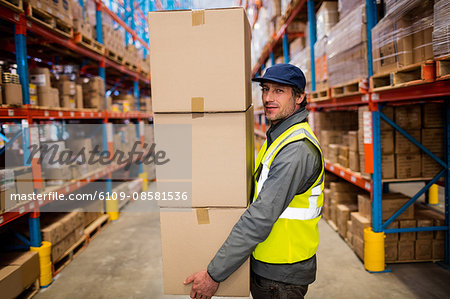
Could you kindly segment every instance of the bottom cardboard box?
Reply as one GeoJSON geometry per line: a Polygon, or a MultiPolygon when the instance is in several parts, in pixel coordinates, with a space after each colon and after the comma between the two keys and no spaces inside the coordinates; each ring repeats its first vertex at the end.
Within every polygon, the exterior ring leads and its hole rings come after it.
{"type": "MultiPolygon", "coordinates": [[[[161,208],[160,212],[164,292],[166,294],[186,295],[190,293],[192,285],[183,285],[184,280],[193,273],[206,269],[209,263],[225,240],[233,227],[245,210],[244,208],[212,208],[190,209],[161,208]]],[[[249,296],[249,262],[248,260],[226,280],[219,285],[216,296],[230,296],[245,297],[249,296]]]]}
{"type": "Polygon", "coordinates": [[[361,260],[364,261],[364,240],[359,237],[358,235],[352,234],[352,241],[353,249],[354,251],[361,260]]]}
{"type": "Polygon", "coordinates": [[[444,259],[445,257],[445,245],[444,240],[432,240],[432,258],[435,259],[444,259]]]}
{"type": "Polygon", "coordinates": [[[23,290],[21,278],[21,271],[20,266],[4,266],[0,265],[0,290],[1,298],[16,298],[23,290]]]}
{"type": "Polygon", "coordinates": [[[27,252],[9,252],[0,254],[0,268],[3,266],[16,266],[20,267],[21,281],[22,285],[22,289],[26,289],[36,281],[40,274],[40,270],[39,257],[37,252],[25,251],[27,252]]]}
{"type": "Polygon", "coordinates": [[[413,260],[415,256],[415,242],[413,241],[399,241],[398,244],[398,259],[399,261],[404,260],[413,260]]]}
{"type": "Polygon", "coordinates": [[[432,240],[430,239],[423,239],[421,240],[416,240],[415,243],[415,259],[418,260],[423,260],[423,259],[427,260],[432,258],[432,240]]]}
{"type": "Polygon", "coordinates": [[[390,262],[397,261],[398,255],[398,241],[386,241],[385,244],[385,260],[386,262],[390,262]]]}

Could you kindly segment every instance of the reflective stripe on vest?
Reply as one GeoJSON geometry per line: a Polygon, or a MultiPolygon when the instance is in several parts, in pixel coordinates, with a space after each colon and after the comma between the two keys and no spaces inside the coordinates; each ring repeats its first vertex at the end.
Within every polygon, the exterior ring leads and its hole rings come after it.
{"type": "Polygon", "coordinates": [[[321,216],[323,203],[323,175],[324,171],[323,156],[317,139],[307,123],[305,122],[293,126],[284,132],[267,148],[266,141],[258,154],[255,167],[254,180],[255,187],[254,192],[253,201],[257,200],[259,194],[262,189],[267,178],[273,161],[280,150],[285,146],[293,142],[301,140],[305,138],[314,144],[321,154],[322,166],[320,175],[308,190],[301,194],[295,195],[289,205],[282,213],[274,224],[270,233],[266,240],[258,244],[253,253],[254,258],[261,261],[269,263],[293,263],[308,259],[316,253],[319,241],[318,236],[318,222],[321,216]]]}

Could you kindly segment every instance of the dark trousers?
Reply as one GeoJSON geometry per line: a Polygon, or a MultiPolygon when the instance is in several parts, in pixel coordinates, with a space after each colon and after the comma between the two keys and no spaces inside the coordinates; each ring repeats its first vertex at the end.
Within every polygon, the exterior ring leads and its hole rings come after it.
{"type": "Polygon", "coordinates": [[[251,277],[250,288],[253,299],[303,299],[308,289],[308,285],[294,285],[267,279],[256,274],[251,271],[251,277]]]}

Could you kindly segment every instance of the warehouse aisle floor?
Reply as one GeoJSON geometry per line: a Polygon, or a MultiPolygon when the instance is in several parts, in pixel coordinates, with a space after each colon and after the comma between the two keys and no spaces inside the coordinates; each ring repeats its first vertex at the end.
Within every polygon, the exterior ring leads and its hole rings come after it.
{"type": "MultiPolygon", "coordinates": [[[[128,205],[118,220],[107,226],[89,245],[83,252],[58,275],[50,287],[42,290],[35,298],[123,298],[176,299],[187,298],[187,296],[162,296],[161,254],[158,213],[142,212],[142,202],[136,202],[128,205]]],[[[365,271],[361,262],[345,243],[322,219],[320,225],[320,236],[321,242],[318,255],[318,279],[310,288],[307,298],[316,298],[444,298],[450,294],[450,272],[434,264],[426,263],[403,265],[391,265],[392,273],[380,274],[370,274],[365,271]]]]}

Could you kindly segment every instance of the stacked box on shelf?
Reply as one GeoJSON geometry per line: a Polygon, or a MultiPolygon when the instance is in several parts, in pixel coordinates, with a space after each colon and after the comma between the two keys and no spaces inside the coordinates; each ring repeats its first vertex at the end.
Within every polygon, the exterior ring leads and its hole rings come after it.
{"type": "Polygon", "coordinates": [[[83,10],[78,1],[79,0],[72,0],[71,3],[72,7],[73,25],[73,29],[75,33],[80,33],[86,37],[90,39],[95,39],[93,32],[93,25],[90,24],[83,15],[83,10]]]}
{"type": "Polygon", "coordinates": [[[130,44],[125,47],[124,58],[124,62],[130,66],[137,66],[138,53],[137,49],[135,45],[130,44]]]}
{"type": "Polygon", "coordinates": [[[9,252],[0,254],[0,292],[4,298],[14,298],[19,297],[20,294],[34,284],[37,279],[39,279],[40,271],[39,256],[37,252],[25,251],[27,252],[9,252]]]}
{"type": "Polygon", "coordinates": [[[76,83],[72,81],[71,81],[65,76],[60,76],[60,79],[53,82],[53,86],[59,90],[59,97],[60,105],[61,107],[70,108],[76,108],[76,94],[77,96],[76,83]]]}
{"type": "Polygon", "coordinates": [[[50,70],[47,68],[33,68],[29,70],[30,74],[30,83],[37,85],[37,97],[39,106],[56,107],[60,107],[59,92],[57,88],[53,88],[51,84],[51,79],[50,70]]]}
{"type": "MultiPolygon", "coordinates": [[[[30,83],[29,86],[30,104],[31,105],[36,105],[38,104],[37,93],[37,86],[34,84],[30,83]]],[[[0,98],[0,102],[1,104],[1,100],[0,98]]]]}
{"type": "Polygon", "coordinates": [[[296,54],[289,53],[291,54],[291,58],[290,63],[297,66],[298,67],[302,70],[305,76],[306,80],[306,85],[305,92],[310,92],[311,90],[311,63],[310,48],[308,44],[304,49],[301,50],[296,54]]]}
{"type": "Polygon", "coordinates": [[[105,48],[117,55],[114,57],[118,63],[119,61],[117,56],[123,58],[125,50],[125,32],[121,29],[116,27],[118,26],[109,15],[104,14],[102,17],[103,42],[105,48]]]}
{"type": "Polygon", "coordinates": [[[22,87],[19,80],[19,76],[11,73],[0,72],[1,74],[1,80],[0,93],[2,93],[1,99],[0,103],[15,105],[22,105],[23,101],[22,100],[22,87]]]}
{"type": "Polygon", "coordinates": [[[359,80],[367,77],[367,48],[366,44],[367,36],[366,30],[365,5],[360,5],[344,16],[329,32],[326,48],[327,69],[329,86],[333,87],[342,84],[350,83],[352,81],[359,80]],[[342,42],[344,40],[347,42],[342,42]]]}
{"type": "Polygon", "coordinates": [[[333,111],[329,112],[311,113],[313,129],[319,137],[321,143],[321,147],[324,154],[324,157],[332,163],[338,163],[339,155],[339,147],[344,145],[343,151],[344,155],[342,155],[347,164],[349,163],[348,158],[349,153],[347,148],[349,144],[345,132],[349,131],[356,130],[358,126],[357,117],[357,113],[350,111],[333,111]]]}
{"type": "Polygon", "coordinates": [[[316,90],[326,89],[328,87],[328,83],[327,58],[326,59],[328,37],[333,27],[339,20],[339,15],[337,9],[338,7],[337,2],[328,1],[324,1],[316,14],[317,41],[314,47],[314,51],[316,74],[316,90]]]}
{"type": "Polygon", "coordinates": [[[139,66],[140,64],[141,71],[147,74],[150,74],[150,59],[148,55],[146,57],[141,60],[139,66]]]}
{"type": "Polygon", "coordinates": [[[122,95],[115,96],[113,97],[112,102],[112,111],[119,111],[124,112],[135,111],[136,109],[136,103],[137,101],[132,94],[124,94],[126,95],[121,94],[122,95]]]}
{"type": "Polygon", "coordinates": [[[61,258],[66,250],[70,248],[74,243],[84,237],[84,213],[73,211],[75,212],[63,213],[41,213],[41,233],[43,241],[48,241],[52,243],[52,261],[55,262],[61,258]]]}
{"type": "MultiPolygon", "coordinates": [[[[442,241],[443,237],[442,232],[431,232],[421,232],[387,233],[385,240],[385,254],[386,262],[418,260],[443,259],[444,250],[442,241]],[[433,245],[436,249],[433,251],[433,245]]],[[[428,209],[424,209],[420,206],[412,205],[401,214],[386,228],[402,228],[417,227],[438,226],[443,224],[445,218],[442,214],[428,209]]],[[[354,228],[354,234],[362,236],[362,229],[360,224],[371,225],[372,219],[372,204],[370,198],[365,195],[358,195],[358,215],[352,221],[357,224],[354,228]]],[[[382,220],[386,221],[407,202],[411,198],[399,193],[383,194],[382,203],[382,220]]],[[[355,241],[354,245],[360,244],[364,244],[363,239],[355,241]]],[[[358,254],[362,259],[364,257],[358,254]]]]}
{"type": "MultiPolygon", "coordinates": [[[[381,145],[381,150],[382,154],[381,158],[382,178],[387,179],[395,178],[395,163],[394,146],[394,142],[393,138],[394,134],[393,128],[389,125],[383,120],[380,121],[381,145]]],[[[360,161],[359,165],[360,171],[364,176],[368,175],[365,171],[364,137],[364,113],[370,113],[368,106],[363,106],[358,108],[358,121],[359,125],[358,132],[358,145],[360,161]]],[[[385,106],[382,111],[386,116],[392,120],[394,119],[394,108],[390,106],[385,106]]]]}
{"type": "MultiPolygon", "coordinates": [[[[395,134],[395,152],[396,156],[395,160],[396,174],[396,178],[404,178],[421,177],[421,154],[419,148],[403,136],[400,132],[396,131],[395,134]]],[[[422,110],[420,105],[409,105],[405,106],[399,106],[395,108],[395,123],[402,128],[420,143],[421,141],[421,118],[422,120],[421,110],[422,110]]]]}
{"type": "Polygon", "coordinates": [[[373,60],[373,70],[375,74],[390,72],[409,65],[422,62],[433,58],[432,38],[433,20],[433,1],[428,0],[424,1],[420,0],[403,0],[401,1],[389,0],[386,3],[386,14],[372,30],[373,60]]]}
{"type": "MultiPolygon", "coordinates": [[[[253,111],[251,103],[250,26],[243,8],[213,10],[153,12],[149,14],[150,57],[151,61],[152,91],[156,143],[169,151],[175,140],[185,140],[192,143],[191,161],[192,169],[187,180],[192,189],[188,202],[159,202],[162,206],[160,214],[162,243],[164,291],[171,294],[189,294],[191,287],[183,285],[184,278],[194,272],[205,268],[247,206],[250,190],[253,161],[253,111]],[[214,43],[210,43],[210,36],[221,36],[214,43]],[[225,178],[230,183],[225,185],[220,182],[225,178]],[[182,257],[186,254],[192,257],[188,261],[182,257]],[[224,150],[228,153],[226,157],[220,154],[224,150]],[[207,244],[199,241],[209,239],[207,244]],[[170,130],[175,125],[180,129],[170,130]]],[[[224,296],[249,296],[249,264],[247,260],[242,266],[220,285],[216,294],[224,296]]],[[[164,179],[168,183],[177,181],[173,176],[163,177],[165,169],[157,168],[158,180],[164,179]]]]}
{"type": "Polygon", "coordinates": [[[91,33],[90,37],[89,35],[88,37],[94,40],[96,40],[96,2],[94,1],[84,1],[84,23],[89,24],[89,33],[91,33]]]}
{"type": "Polygon", "coordinates": [[[450,23],[450,2],[445,0],[436,0],[434,5],[433,32],[433,52],[435,58],[445,57],[450,55],[450,29],[449,31],[450,23]]]}
{"type": "MultiPolygon", "coordinates": [[[[444,119],[443,114],[444,108],[442,104],[436,103],[427,103],[423,105],[423,117],[421,134],[422,138],[422,144],[440,159],[444,159],[444,119]]],[[[421,151],[422,159],[422,177],[434,177],[444,168],[428,155],[421,151]]]]}
{"type": "Polygon", "coordinates": [[[11,169],[1,169],[0,172],[0,213],[10,209],[16,205],[16,201],[11,201],[11,195],[17,193],[15,180],[14,179],[14,171],[11,169]]]}
{"type": "Polygon", "coordinates": [[[357,7],[366,2],[363,0],[338,0],[338,10],[340,18],[341,19],[357,7]]]}
{"type": "MultiPolygon", "coordinates": [[[[354,208],[357,203],[357,196],[359,192],[361,192],[359,188],[345,181],[335,182],[330,183],[330,197],[329,202],[330,200],[329,206],[330,214],[329,220],[337,226],[338,222],[338,205],[345,205],[349,210],[354,208]]],[[[341,215],[340,218],[344,218],[341,215]]],[[[343,227],[341,230],[345,230],[343,227]]],[[[346,223],[343,224],[345,227],[346,223]]],[[[341,220],[341,225],[343,222],[341,220]]]]}
{"type": "MultiPolygon", "coordinates": [[[[95,77],[91,77],[88,82],[84,82],[82,86],[83,96],[83,107],[90,108],[95,108],[101,110],[105,110],[105,83],[102,77],[97,76],[95,77]]],[[[109,110],[108,107],[106,107],[106,110],[109,110]]]]}

